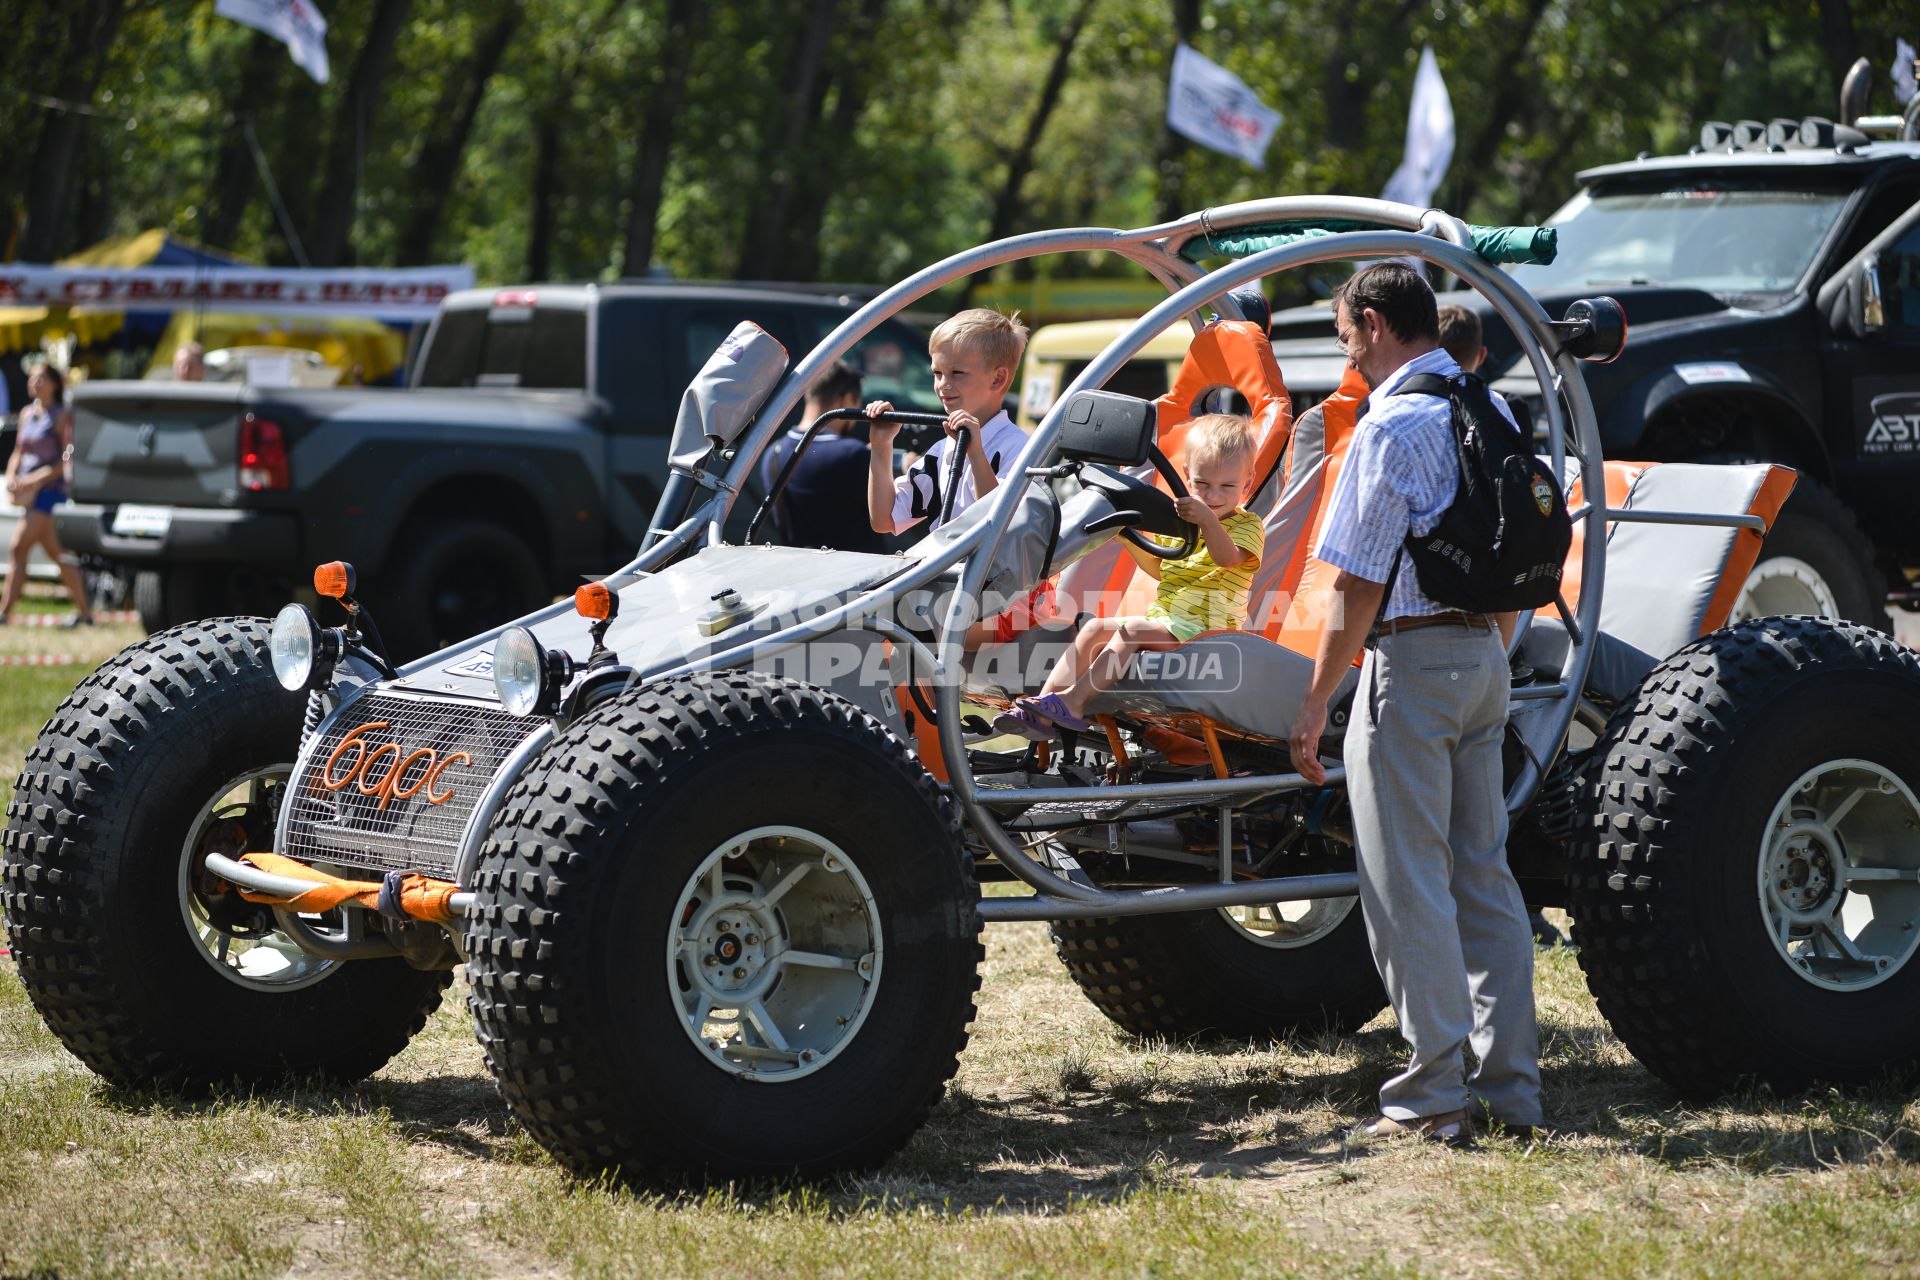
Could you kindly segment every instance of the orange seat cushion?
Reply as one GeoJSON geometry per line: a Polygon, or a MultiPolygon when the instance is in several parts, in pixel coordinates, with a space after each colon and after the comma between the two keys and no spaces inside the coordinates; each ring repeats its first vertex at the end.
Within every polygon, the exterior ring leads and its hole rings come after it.
{"type": "Polygon", "coordinates": [[[1331,509],[1331,499],[1358,422],[1359,410],[1370,390],[1357,370],[1349,368],[1339,387],[1322,404],[1325,457],[1310,533],[1294,551],[1299,564],[1297,572],[1291,568],[1277,589],[1275,602],[1265,611],[1264,635],[1306,657],[1314,657],[1337,602],[1333,586],[1339,570],[1309,553],[1321,541],[1331,509]],[[1284,614],[1280,610],[1281,598],[1285,600],[1284,614]]]}

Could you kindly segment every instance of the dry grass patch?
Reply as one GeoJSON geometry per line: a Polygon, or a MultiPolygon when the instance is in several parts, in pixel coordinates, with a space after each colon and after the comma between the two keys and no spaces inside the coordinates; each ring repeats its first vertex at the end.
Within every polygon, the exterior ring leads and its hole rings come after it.
{"type": "Polygon", "coordinates": [[[1467,1154],[1415,1143],[1369,1150],[1344,1138],[1400,1055],[1384,1021],[1354,1036],[1246,1046],[1141,1043],[1115,1033],[1064,979],[1037,925],[991,930],[981,1018],[955,1087],[908,1149],[877,1174],[813,1186],[631,1189],[569,1180],[525,1137],[490,1087],[457,1000],[449,1002],[403,1055],[363,1087],[330,1093],[299,1087],[207,1102],[108,1091],[51,1042],[7,969],[0,976],[0,1196],[0,1273],[302,1275],[936,1275],[1719,1275],[1903,1271],[1920,1202],[1913,1101],[1902,1086],[1781,1101],[1753,1095],[1704,1109],[1682,1109],[1605,1037],[1567,954],[1545,957],[1538,982],[1548,1022],[1550,1111],[1563,1136],[1533,1148],[1498,1138],[1467,1154]]]}

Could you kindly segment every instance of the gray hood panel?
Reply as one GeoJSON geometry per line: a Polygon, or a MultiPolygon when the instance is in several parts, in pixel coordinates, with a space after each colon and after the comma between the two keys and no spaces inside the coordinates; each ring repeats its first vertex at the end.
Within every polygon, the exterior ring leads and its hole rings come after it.
{"type": "MultiPolygon", "coordinates": [[[[900,573],[909,564],[905,557],[770,546],[716,546],[660,572],[626,582],[617,589],[621,607],[606,639],[622,663],[646,677],[822,614],[900,573]],[[716,610],[712,597],[727,587],[736,591],[746,605],[759,607],[752,620],[711,638],[699,633],[697,619],[716,610]]],[[[403,689],[493,700],[490,640],[438,657],[429,667],[409,671],[395,684],[403,689]]],[[[589,624],[566,602],[528,622],[547,648],[563,650],[582,663],[591,650],[589,624]]]]}

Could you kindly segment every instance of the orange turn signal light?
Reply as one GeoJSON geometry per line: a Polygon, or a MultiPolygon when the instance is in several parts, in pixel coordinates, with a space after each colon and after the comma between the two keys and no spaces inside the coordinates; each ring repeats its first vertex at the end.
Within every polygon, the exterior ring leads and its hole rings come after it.
{"type": "Polygon", "coordinates": [[[355,584],[355,575],[351,565],[345,562],[335,561],[317,567],[314,573],[314,587],[317,594],[323,597],[339,600],[352,594],[355,584]]]}
{"type": "Polygon", "coordinates": [[[607,621],[612,615],[615,607],[613,593],[602,583],[591,583],[577,588],[574,594],[574,602],[577,614],[594,621],[607,621]]]}

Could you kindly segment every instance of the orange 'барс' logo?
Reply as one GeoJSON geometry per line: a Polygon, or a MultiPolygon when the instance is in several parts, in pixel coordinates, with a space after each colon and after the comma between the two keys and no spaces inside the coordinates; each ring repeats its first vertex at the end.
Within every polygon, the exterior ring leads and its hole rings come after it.
{"type": "Polygon", "coordinates": [[[369,722],[350,731],[330,754],[319,781],[327,790],[338,791],[355,782],[361,794],[380,797],[379,810],[384,810],[394,798],[408,799],[424,791],[428,804],[443,804],[453,795],[451,788],[436,792],[434,788],[442,773],[457,762],[472,763],[472,757],[462,750],[441,758],[436,750],[421,747],[403,755],[399,744],[391,741],[370,748],[364,734],[391,727],[390,722],[369,722]],[[352,765],[339,774],[335,772],[352,748],[352,765]],[[389,755],[392,761],[375,777],[377,763],[389,755]],[[421,766],[410,783],[406,778],[416,765],[421,766]]]}

